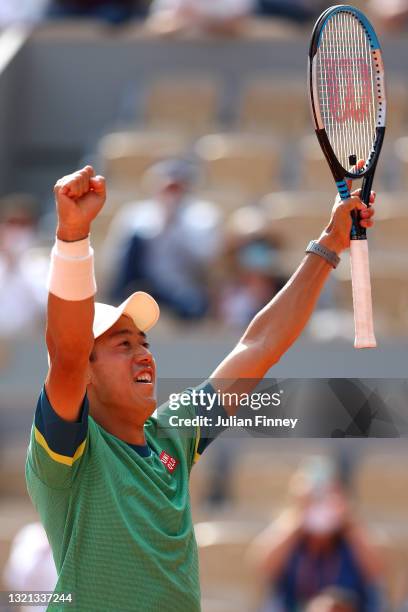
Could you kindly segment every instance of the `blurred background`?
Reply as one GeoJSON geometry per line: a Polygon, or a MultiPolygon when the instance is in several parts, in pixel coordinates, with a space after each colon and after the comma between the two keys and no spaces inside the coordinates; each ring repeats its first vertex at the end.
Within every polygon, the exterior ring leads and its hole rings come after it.
{"type": "MultiPolygon", "coordinates": [[[[331,3],[317,0],[21,0],[0,0],[0,477],[0,588],[37,588],[54,580],[46,543],[25,490],[24,457],[36,401],[46,373],[46,352],[43,337],[46,299],[45,281],[56,222],[52,192],[54,181],[88,162],[108,178],[108,202],[93,227],[99,299],[118,303],[135,288],[149,290],[160,301],[163,316],[150,338],[161,378],[205,379],[232,347],[254,314],[280,289],[297,266],[310,239],[317,238],[328,221],[334,195],[332,179],[314,136],[307,100],[306,65],[309,38],[315,18],[331,3]]],[[[194,470],[191,484],[194,522],[200,551],[204,612],[249,612],[257,610],[404,610],[408,599],[407,444],[397,439],[288,440],[234,439],[224,435],[213,443],[194,470]]],[[[407,213],[408,158],[407,0],[360,0],[353,3],[367,12],[383,41],[389,100],[386,140],[376,176],[377,205],[376,226],[369,234],[376,332],[379,346],[375,351],[354,351],[350,277],[347,255],[326,286],[313,318],[299,341],[270,373],[277,378],[406,378],[408,336],[407,213]]]]}

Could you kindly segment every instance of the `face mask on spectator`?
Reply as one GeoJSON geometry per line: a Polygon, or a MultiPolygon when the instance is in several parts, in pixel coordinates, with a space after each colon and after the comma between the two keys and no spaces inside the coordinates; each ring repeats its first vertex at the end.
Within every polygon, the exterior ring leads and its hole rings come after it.
{"type": "Polygon", "coordinates": [[[329,500],[314,502],[306,511],[304,521],[304,528],[308,533],[316,535],[325,535],[335,532],[341,525],[341,516],[339,511],[335,505],[329,500]]]}
{"type": "Polygon", "coordinates": [[[32,246],[34,239],[34,230],[30,227],[23,227],[16,225],[10,224],[2,228],[0,243],[3,250],[12,255],[21,255],[25,251],[32,246]]]}

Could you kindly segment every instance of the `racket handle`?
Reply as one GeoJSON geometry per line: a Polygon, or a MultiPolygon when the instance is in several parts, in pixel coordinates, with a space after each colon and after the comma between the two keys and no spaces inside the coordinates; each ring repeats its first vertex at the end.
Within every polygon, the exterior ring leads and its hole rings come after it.
{"type": "Polygon", "coordinates": [[[350,248],[351,258],[351,270],[353,301],[354,309],[355,331],[355,348],[373,348],[377,346],[374,331],[372,305],[371,286],[369,264],[369,256],[367,240],[351,240],[350,248]]]}

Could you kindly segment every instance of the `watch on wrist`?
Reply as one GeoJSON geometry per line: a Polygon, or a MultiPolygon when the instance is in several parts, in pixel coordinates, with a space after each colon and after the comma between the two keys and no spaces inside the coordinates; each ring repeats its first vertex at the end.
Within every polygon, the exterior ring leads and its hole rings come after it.
{"type": "Polygon", "coordinates": [[[322,245],[315,240],[312,240],[307,247],[305,253],[313,253],[325,259],[333,268],[337,267],[340,261],[340,257],[333,251],[322,245]]]}

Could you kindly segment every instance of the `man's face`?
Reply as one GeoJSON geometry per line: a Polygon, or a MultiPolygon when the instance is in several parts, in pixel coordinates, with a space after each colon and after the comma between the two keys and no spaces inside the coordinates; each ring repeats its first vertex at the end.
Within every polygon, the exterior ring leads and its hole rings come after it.
{"type": "Polygon", "coordinates": [[[91,401],[91,413],[93,397],[95,408],[100,415],[101,409],[104,413],[104,418],[116,415],[135,424],[143,424],[156,408],[156,368],[154,359],[149,349],[145,334],[139,331],[130,317],[123,315],[112,327],[95,341],[94,356],[90,364],[90,382],[88,390],[91,401]]]}

